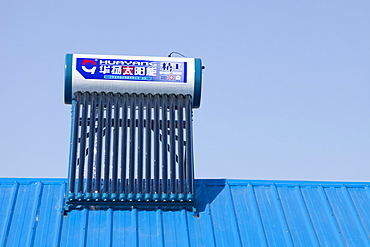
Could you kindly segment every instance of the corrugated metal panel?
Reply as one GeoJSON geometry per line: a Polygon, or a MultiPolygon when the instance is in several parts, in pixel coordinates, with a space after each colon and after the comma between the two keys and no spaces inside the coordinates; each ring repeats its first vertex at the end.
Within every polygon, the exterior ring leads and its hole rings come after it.
{"type": "Polygon", "coordinates": [[[67,179],[43,179],[39,181],[28,179],[0,179],[0,246],[7,246],[211,246],[370,246],[370,216],[370,183],[309,182],[297,181],[258,181],[213,179],[215,180],[195,180],[199,217],[187,210],[167,211],[159,209],[146,211],[137,209],[126,210],[122,209],[111,209],[87,208],[75,209],[63,215],[67,179]]]}

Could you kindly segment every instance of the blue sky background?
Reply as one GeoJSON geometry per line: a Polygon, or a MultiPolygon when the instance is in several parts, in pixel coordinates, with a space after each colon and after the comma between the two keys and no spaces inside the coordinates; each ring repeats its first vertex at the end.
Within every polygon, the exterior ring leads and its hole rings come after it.
{"type": "Polygon", "coordinates": [[[0,177],[66,177],[69,151],[70,106],[63,103],[64,58],[66,53],[79,53],[166,56],[173,51],[179,51],[189,57],[201,57],[206,68],[203,74],[203,90],[201,108],[194,111],[195,165],[196,177],[262,179],[370,181],[370,1],[188,1],[122,1],[62,1],[0,1],[0,32],[0,87],[1,91],[0,104],[0,177]]]}

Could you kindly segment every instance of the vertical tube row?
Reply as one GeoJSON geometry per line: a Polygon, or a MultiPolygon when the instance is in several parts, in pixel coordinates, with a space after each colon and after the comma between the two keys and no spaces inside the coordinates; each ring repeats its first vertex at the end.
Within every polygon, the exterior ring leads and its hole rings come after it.
{"type": "Polygon", "coordinates": [[[178,185],[179,191],[178,190],[179,195],[179,199],[180,201],[184,200],[184,194],[183,196],[184,190],[184,145],[183,124],[183,105],[184,97],[181,95],[179,95],[178,98],[177,110],[178,118],[178,165],[179,183],[179,187],[178,185]]]}
{"type": "Polygon", "coordinates": [[[175,115],[175,109],[176,99],[174,94],[171,94],[170,97],[170,123],[169,127],[170,131],[170,190],[171,194],[170,198],[171,202],[176,200],[176,171],[176,146],[175,125],[175,120],[176,122],[175,115]]]}
{"type": "Polygon", "coordinates": [[[192,120],[192,101],[191,96],[187,95],[185,97],[185,103],[186,125],[186,178],[187,182],[188,190],[187,200],[190,201],[194,198],[193,197],[192,195],[194,191],[193,190],[193,167],[192,160],[193,162],[192,151],[192,120]]]}
{"type": "Polygon", "coordinates": [[[147,98],[146,105],[146,124],[145,128],[146,132],[145,134],[146,140],[146,149],[145,147],[146,152],[146,156],[145,181],[145,194],[146,192],[145,199],[146,201],[150,201],[151,197],[150,196],[151,191],[150,187],[151,183],[151,131],[152,133],[151,126],[151,110],[152,112],[151,102],[152,98],[150,93],[146,98],[147,98]]]}
{"type": "Polygon", "coordinates": [[[186,201],[190,202],[194,200],[194,178],[192,132],[192,99],[190,95],[166,95],[122,94],[86,93],[82,94],[78,92],[75,96],[73,116],[73,124],[71,150],[71,158],[68,201],[74,200],[74,193],[78,193],[77,199],[90,201],[94,191],[94,200],[112,201],[121,200],[138,201],[186,201]],[[103,193],[102,199],[99,193],[103,193]]]}
{"type": "Polygon", "coordinates": [[[114,97],[114,120],[113,129],[114,127],[113,136],[113,149],[112,170],[112,177],[111,198],[112,202],[117,200],[117,196],[118,190],[117,192],[118,174],[118,158],[119,138],[119,123],[120,115],[119,117],[120,107],[120,94],[116,94],[114,97]]]}
{"type": "Polygon", "coordinates": [[[71,146],[72,144],[72,149],[70,170],[69,185],[69,193],[72,193],[71,198],[69,199],[74,200],[75,186],[76,169],[77,157],[78,135],[79,125],[79,118],[80,106],[81,102],[80,101],[81,93],[76,93],[75,98],[74,112],[73,121],[73,126],[72,141],[71,146]]]}
{"type": "Polygon", "coordinates": [[[88,139],[89,137],[88,152],[88,164],[87,169],[86,190],[86,198],[89,202],[91,200],[92,186],[93,167],[94,157],[94,151],[95,131],[95,123],[96,117],[95,119],[96,105],[96,94],[97,93],[93,92],[90,99],[90,115],[89,130],[89,134],[88,139]]]}
{"type": "Polygon", "coordinates": [[[120,188],[120,195],[119,199],[122,201],[126,200],[125,199],[126,189],[126,174],[127,154],[127,133],[128,123],[127,119],[128,103],[128,95],[129,94],[125,93],[122,98],[122,106],[121,111],[122,119],[122,123],[121,144],[121,174],[120,179],[121,177],[120,188]]]}
{"type": "Polygon", "coordinates": [[[138,98],[138,140],[137,155],[138,159],[137,164],[137,198],[135,198],[139,201],[143,200],[142,199],[143,173],[143,145],[144,119],[143,115],[144,101],[144,94],[140,94],[138,98]]]}
{"type": "Polygon", "coordinates": [[[87,119],[88,103],[87,105],[88,99],[88,93],[84,93],[81,98],[82,106],[81,128],[80,141],[79,163],[78,182],[78,193],[77,198],[78,200],[82,200],[83,196],[84,182],[84,171],[85,157],[86,139],[87,119]]]}
{"type": "Polygon", "coordinates": [[[129,200],[133,200],[134,196],[134,184],[135,164],[135,139],[136,119],[135,115],[136,111],[136,94],[132,94],[131,98],[129,99],[131,100],[130,105],[130,144],[129,165],[129,173],[128,194],[129,192],[128,198],[129,200]]]}
{"type": "Polygon", "coordinates": [[[167,130],[168,132],[167,123],[167,95],[163,95],[162,98],[162,120],[161,124],[162,134],[162,199],[164,202],[167,198],[168,188],[168,159],[167,150],[168,146],[167,142],[168,136],[167,130]]]}
{"type": "Polygon", "coordinates": [[[160,102],[160,98],[158,94],[154,96],[154,135],[153,140],[154,138],[154,145],[153,143],[154,149],[154,192],[153,190],[154,195],[153,199],[155,201],[159,199],[160,188],[159,185],[159,151],[160,144],[159,133],[159,122],[160,124],[159,116],[160,102]]]}
{"type": "Polygon", "coordinates": [[[108,200],[109,186],[109,182],[110,175],[109,177],[110,165],[110,158],[111,154],[110,150],[111,146],[111,135],[112,115],[112,93],[108,93],[107,98],[106,116],[105,129],[105,149],[104,170],[104,176],[103,195],[102,199],[106,201],[108,200]]]}

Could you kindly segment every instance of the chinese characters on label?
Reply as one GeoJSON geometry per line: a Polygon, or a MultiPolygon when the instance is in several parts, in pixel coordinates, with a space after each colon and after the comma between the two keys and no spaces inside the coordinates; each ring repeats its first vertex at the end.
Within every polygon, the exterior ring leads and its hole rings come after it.
{"type": "Polygon", "coordinates": [[[124,60],[102,59],[81,58],[77,58],[77,71],[86,79],[128,80],[145,81],[179,82],[186,83],[187,62],[159,61],[133,60],[124,60]]]}

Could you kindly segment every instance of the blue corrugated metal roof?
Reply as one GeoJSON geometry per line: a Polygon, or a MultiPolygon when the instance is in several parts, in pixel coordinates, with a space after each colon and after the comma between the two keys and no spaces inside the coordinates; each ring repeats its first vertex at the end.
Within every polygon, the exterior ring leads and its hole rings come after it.
{"type": "Polygon", "coordinates": [[[87,208],[79,210],[73,210],[63,216],[63,208],[65,200],[66,179],[42,179],[37,181],[30,179],[0,179],[0,246],[176,246],[370,246],[370,183],[282,181],[260,181],[215,179],[209,180],[196,180],[196,195],[199,217],[194,217],[194,212],[184,211],[169,211],[157,210],[147,211],[134,209],[130,210],[87,208]]]}

